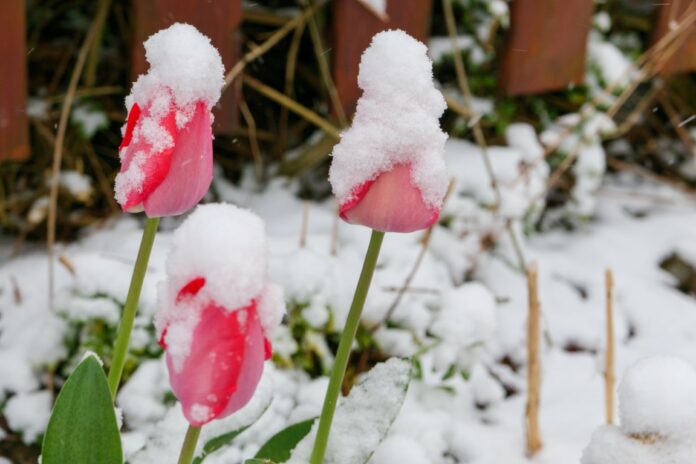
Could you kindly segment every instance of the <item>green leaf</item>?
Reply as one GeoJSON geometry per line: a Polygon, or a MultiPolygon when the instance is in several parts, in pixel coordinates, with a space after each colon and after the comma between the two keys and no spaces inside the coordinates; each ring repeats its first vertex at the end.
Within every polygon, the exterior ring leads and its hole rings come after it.
{"type": "Polygon", "coordinates": [[[95,464],[122,464],[123,460],[120,436],[113,404],[104,371],[94,356],[88,356],[78,366],[67,380],[57,399],[48,424],[42,448],[42,464],[95,464]]]}
{"type": "Polygon", "coordinates": [[[213,438],[205,443],[203,447],[202,453],[194,458],[193,464],[201,464],[207,456],[229,443],[240,434],[249,428],[253,423],[213,438]]]}
{"type": "Polygon", "coordinates": [[[268,440],[260,449],[255,456],[255,459],[261,459],[272,460],[277,463],[285,463],[291,456],[291,452],[302,439],[309,433],[316,418],[312,418],[292,425],[282,430],[268,440]]]}
{"type": "Polygon", "coordinates": [[[201,454],[194,458],[192,464],[201,464],[208,455],[216,451],[231,442],[239,435],[245,431],[255,423],[267,410],[272,399],[269,395],[269,400],[257,414],[246,424],[238,428],[214,437],[207,441],[204,445],[201,454]]]}
{"type": "Polygon", "coordinates": [[[266,459],[262,459],[252,458],[253,459],[248,459],[243,463],[246,464],[277,464],[272,461],[266,459]]]}

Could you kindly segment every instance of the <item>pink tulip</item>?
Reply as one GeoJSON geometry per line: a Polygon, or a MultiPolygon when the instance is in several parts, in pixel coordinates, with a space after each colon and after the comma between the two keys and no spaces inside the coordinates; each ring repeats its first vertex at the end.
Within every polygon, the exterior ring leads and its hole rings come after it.
{"type": "Polygon", "coordinates": [[[119,154],[121,161],[121,170],[116,179],[116,198],[125,212],[145,211],[148,217],[172,216],[185,212],[197,204],[207,192],[212,180],[212,134],[210,109],[218,100],[222,84],[223,67],[218,53],[207,38],[190,25],[176,24],[148,38],[145,43],[146,55],[151,67],[146,75],[140,76],[126,101],[130,107],[119,154]]]}
{"type": "Polygon", "coordinates": [[[362,56],[357,83],[363,91],[350,127],[342,133],[340,142],[333,147],[329,179],[340,206],[340,216],[349,223],[363,225],[382,232],[411,232],[431,227],[438,219],[448,184],[447,170],[444,161],[444,149],[447,136],[440,128],[439,119],[447,106],[444,98],[433,82],[432,63],[428,57],[426,46],[402,31],[390,30],[376,34],[362,56]]]}
{"type": "Polygon", "coordinates": [[[267,249],[263,222],[251,212],[226,204],[207,204],[196,208],[174,233],[167,261],[167,280],[161,284],[158,299],[158,310],[155,323],[166,358],[172,390],[181,403],[184,416],[195,427],[235,413],[250,400],[261,378],[265,361],[271,357],[272,351],[269,337],[281,321],[285,308],[281,288],[267,281],[267,249]]]}
{"type": "Polygon", "coordinates": [[[379,175],[376,180],[366,182],[357,188],[352,199],[340,205],[340,217],[349,223],[364,225],[373,229],[386,232],[410,232],[430,227],[439,218],[439,208],[427,206],[423,199],[420,189],[411,182],[411,168],[405,165],[400,165],[379,175]]]}

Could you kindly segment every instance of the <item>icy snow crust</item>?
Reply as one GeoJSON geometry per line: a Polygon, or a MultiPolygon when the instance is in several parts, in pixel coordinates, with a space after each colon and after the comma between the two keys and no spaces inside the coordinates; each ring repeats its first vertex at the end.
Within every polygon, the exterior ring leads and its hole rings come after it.
{"type": "Polygon", "coordinates": [[[126,99],[126,106],[129,113],[136,103],[143,112],[135,127],[130,145],[122,150],[119,156],[123,159],[127,151],[143,138],[151,148],[150,152],[140,151],[134,154],[126,170],[117,176],[115,189],[117,202],[125,204],[128,193],[134,190],[141,191],[144,178],[143,170],[149,155],[170,149],[174,144],[172,129],[162,122],[175,109],[174,120],[177,131],[183,129],[193,117],[197,102],[203,102],[209,111],[219,99],[224,81],[224,69],[220,55],[208,38],[191,25],[176,23],[171,26],[154,34],[144,42],[146,57],[150,67],[147,73],[139,76],[126,99]]]}
{"type": "Polygon", "coordinates": [[[444,98],[433,85],[432,63],[428,57],[426,46],[400,30],[390,30],[375,35],[370,45],[362,55],[358,83],[364,92],[358,103],[352,126],[342,134],[340,142],[334,147],[329,179],[340,204],[350,203],[360,186],[398,165],[412,165],[411,181],[421,192],[424,202],[428,207],[439,208],[447,188],[448,180],[443,158],[444,146],[447,136],[439,127],[439,118],[447,107],[444,98]]]}
{"type": "Polygon", "coordinates": [[[696,371],[693,366],[682,360],[671,356],[652,356],[636,363],[627,370],[619,388],[619,426],[603,426],[595,431],[589,445],[583,453],[582,464],[692,464],[696,459],[696,405],[693,400],[696,389],[696,371]]]}
{"type": "Polygon", "coordinates": [[[209,204],[196,207],[194,211],[173,234],[166,267],[167,280],[160,284],[158,295],[158,312],[155,322],[159,335],[167,328],[165,340],[175,368],[180,368],[188,355],[192,336],[202,310],[212,303],[231,311],[243,309],[256,301],[258,313],[265,332],[270,335],[281,320],[285,309],[282,289],[266,282],[268,253],[263,222],[259,217],[249,211],[227,204],[209,204]],[[205,285],[193,296],[177,297],[182,288],[196,278],[205,278],[205,285]]]}

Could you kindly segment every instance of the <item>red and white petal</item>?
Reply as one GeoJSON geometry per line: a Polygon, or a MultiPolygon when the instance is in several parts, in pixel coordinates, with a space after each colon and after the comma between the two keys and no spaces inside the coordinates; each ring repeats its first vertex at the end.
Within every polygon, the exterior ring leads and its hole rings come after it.
{"type": "Polygon", "coordinates": [[[421,191],[411,181],[410,165],[400,165],[387,172],[380,174],[376,180],[367,182],[356,189],[356,193],[353,200],[340,206],[340,216],[349,223],[363,225],[379,231],[388,232],[410,232],[427,228],[437,221],[440,211],[436,208],[426,206],[421,191]]]}
{"type": "Polygon", "coordinates": [[[246,308],[230,312],[212,303],[202,311],[200,320],[194,331],[189,353],[180,370],[175,369],[170,355],[166,354],[172,389],[182,404],[183,412],[188,421],[195,426],[200,426],[214,419],[229,415],[243,407],[251,398],[261,377],[265,355],[265,345],[263,332],[254,304],[246,308]]]}
{"type": "Polygon", "coordinates": [[[138,110],[134,112],[135,104],[130,113],[123,144],[121,169],[116,179],[116,197],[123,210],[127,212],[137,209],[154,190],[164,181],[170,169],[173,154],[177,140],[176,112],[173,108],[167,115],[160,119],[156,123],[163,136],[171,139],[172,143],[167,144],[163,149],[155,150],[145,136],[133,137],[134,127],[142,125],[149,116],[149,109],[138,110]],[[136,114],[140,111],[140,116],[131,118],[130,114],[136,114]]]}
{"type": "Polygon", "coordinates": [[[209,111],[203,102],[199,102],[196,107],[193,117],[184,128],[180,130],[177,136],[174,150],[171,156],[171,165],[165,178],[144,200],[144,211],[150,217],[171,216],[181,214],[192,208],[201,200],[208,190],[212,180],[213,164],[212,141],[212,131],[209,111]]]}

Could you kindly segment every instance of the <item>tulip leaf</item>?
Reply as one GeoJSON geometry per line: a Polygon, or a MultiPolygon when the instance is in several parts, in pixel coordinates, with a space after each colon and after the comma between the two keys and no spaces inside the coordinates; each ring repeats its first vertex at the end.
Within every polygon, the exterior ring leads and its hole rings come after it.
{"type": "Polygon", "coordinates": [[[194,458],[193,464],[201,464],[207,456],[229,443],[235,438],[250,427],[254,423],[248,424],[240,428],[215,437],[206,442],[200,455],[194,458]]]}
{"type": "Polygon", "coordinates": [[[203,446],[201,453],[193,459],[192,464],[201,464],[207,456],[233,441],[238,436],[252,426],[267,410],[273,397],[269,397],[267,402],[255,413],[251,419],[242,426],[235,429],[216,436],[208,440],[203,446]]]}
{"type": "Polygon", "coordinates": [[[122,464],[123,460],[119,429],[111,396],[106,377],[100,364],[94,356],[87,356],[78,366],[67,380],[58,396],[49,421],[43,442],[41,463],[46,464],[62,464],[66,463],[77,464],[122,464]]]}
{"type": "Polygon", "coordinates": [[[290,459],[292,451],[303,438],[309,433],[316,418],[312,418],[289,426],[279,432],[268,440],[260,449],[255,456],[255,459],[262,459],[271,460],[277,463],[283,463],[290,459]]]}
{"type": "MultiPolygon", "coordinates": [[[[339,462],[343,464],[366,464],[388,432],[399,412],[406,396],[412,373],[412,363],[398,358],[391,358],[385,362],[375,365],[351,391],[348,396],[340,399],[334,416],[324,462],[339,462]],[[345,437],[350,437],[349,446],[346,446],[345,437]],[[337,440],[332,437],[342,437],[337,440]]],[[[312,430],[300,441],[292,452],[292,462],[309,462],[316,436],[316,430],[312,430]]]]}

